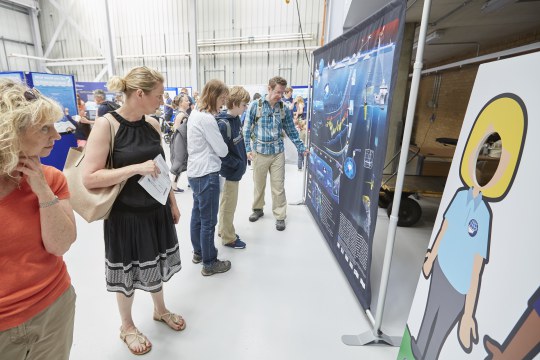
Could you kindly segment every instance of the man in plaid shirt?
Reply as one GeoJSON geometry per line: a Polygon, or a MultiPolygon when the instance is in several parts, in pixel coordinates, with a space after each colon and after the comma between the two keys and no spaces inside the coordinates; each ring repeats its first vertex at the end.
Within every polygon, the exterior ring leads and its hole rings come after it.
{"type": "Polygon", "coordinates": [[[284,131],[297,148],[299,153],[308,153],[294,125],[291,112],[283,103],[281,99],[288,83],[284,78],[277,76],[269,80],[268,87],[268,93],[265,97],[253,102],[250,106],[246,118],[243,131],[248,159],[252,161],[253,168],[254,190],[253,212],[248,219],[252,222],[256,221],[264,215],[263,208],[267,174],[270,173],[270,182],[272,194],[272,208],[276,221],[276,229],[282,232],[285,228],[286,209],[287,205],[284,186],[285,170],[285,164],[284,145],[282,133],[284,131]]]}

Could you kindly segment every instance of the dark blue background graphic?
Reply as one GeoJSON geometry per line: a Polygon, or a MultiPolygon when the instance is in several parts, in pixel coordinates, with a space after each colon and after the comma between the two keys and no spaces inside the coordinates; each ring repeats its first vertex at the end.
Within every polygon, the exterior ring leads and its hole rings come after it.
{"type": "Polygon", "coordinates": [[[313,53],[315,61],[312,107],[311,111],[310,154],[308,165],[307,204],[363,307],[369,309],[371,300],[370,275],[372,241],[375,228],[379,190],[381,182],[387,143],[389,109],[391,105],[391,96],[397,76],[397,69],[404,23],[405,2],[400,0],[391,3],[362,23],[313,53]]]}

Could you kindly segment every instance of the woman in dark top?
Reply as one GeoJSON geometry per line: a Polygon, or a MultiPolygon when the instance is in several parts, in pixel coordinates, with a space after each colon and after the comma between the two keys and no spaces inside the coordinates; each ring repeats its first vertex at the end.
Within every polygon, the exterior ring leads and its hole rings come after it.
{"type": "Polygon", "coordinates": [[[134,290],[140,289],[151,293],[154,304],[154,320],[165,322],[173,330],[183,330],[186,324],[182,317],[169,311],[165,306],[162,285],[181,269],[178,241],[175,228],[180,216],[174,195],[171,190],[166,205],[162,205],[144,190],[138,182],[143,175],[158,176],[160,170],[153,159],[160,154],[164,157],[158,121],[144,114],[151,114],[161,105],[164,88],[162,75],[154,70],[144,67],[135,67],[123,78],[116,76],[110,79],[107,86],[110,91],[125,93],[125,102],[118,110],[97,119],[87,145],[83,176],[85,186],[90,189],[110,186],[125,181],[125,185],[116,200],[108,219],[104,223],[106,275],[107,291],[116,292],[122,323],[120,336],[133,354],[139,355],[149,352],[153,344],[135,327],[131,312],[134,290]],[[116,131],[113,156],[114,169],[105,169],[109,150],[110,122],[116,131]]]}
{"type": "Polygon", "coordinates": [[[88,120],[84,115],[79,115],[77,121],[69,114],[69,109],[65,108],[64,111],[65,117],[73,126],[73,130],[67,130],[73,132],[75,138],[77,142],[77,147],[85,147],[89,134],[91,130],[91,125],[95,122],[88,120]]]}

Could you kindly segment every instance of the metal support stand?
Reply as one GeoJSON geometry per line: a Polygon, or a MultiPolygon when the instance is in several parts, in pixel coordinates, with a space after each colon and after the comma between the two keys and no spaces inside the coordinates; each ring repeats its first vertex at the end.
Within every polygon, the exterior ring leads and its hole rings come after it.
{"type": "Polygon", "coordinates": [[[350,346],[376,345],[400,346],[401,340],[401,336],[389,336],[383,333],[377,334],[371,331],[370,331],[357,335],[343,335],[342,338],[343,343],[350,346]]]}
{"type": "Polygon", "coordinates": [[[399,346],[401,342],[401,336],[390,336],[383,333],[381,329],[391,262],[395,239],[405,171],[414,118],[415,108],[417,100],[421,71],[423,65],[422,60],[431,4],[431,0],[425,0],[419,34],[418,46],[415,60],[408,105],[397,176],[396,181],[396,185],[394,198],[388,231],[381,280],[381,285],[377,305],[377,310],[375,318],[375,322],[372,330],[358,335],[346,335],[342,336],[342,341],[348,345],[359,345],[382,344],[393,346],[399,346]]]}
{"type": "MultiPolygon", "coordinates": [[[[292,202],[288,205],[306,205],[305,201],[307,196],[307,182],[308,172],[307,168],[309,159],[309,154],[305,159],[304,169],[303,176],[303,181],[302,200],[296,202],[292,202]]],[[[313,82],[314,66],[315,66],[314,61],[314,56],[311,52],[311,60],[310,75],[308,89],[309,97],[312,98],[313,96],[313,85],[312,87],[313,82]]],[[[308,129],[310,129],[311,117],[311,100],[308,104],[307,115],[308,113],[307,123],[308,121],[308,129]]],[[[310,143],[310,138],[311,137],[307,136],[307,140],[305,145],[306,149],[309,149],[310,143]]]]}

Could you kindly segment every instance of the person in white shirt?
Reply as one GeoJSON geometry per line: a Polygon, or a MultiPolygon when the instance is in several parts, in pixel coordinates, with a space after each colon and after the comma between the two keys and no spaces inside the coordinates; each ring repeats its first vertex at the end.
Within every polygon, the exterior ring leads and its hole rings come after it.
{"type": "Polygon", "coordinates": [[[227,155],[228,148],[224,141],[214,116],[218,114],[220,108],[226,103],[229,93],[227,86],[219,80],[214,80],[209,81],[204,87],[196,109],[191,114],[187,125],[188,151],[188,157],[187,172],[188,180],[193,192],[193,206],[190,226],[191,240],[193,248],[193,263],[203,262],[202,275],[207,276],[228,271],[231,266],[230,261],[217,259],[217,250],[214,244],[215,227],[217,223],[217,214],[219,207],[219,173],[221,166],[221,159],[227,155]]]}

